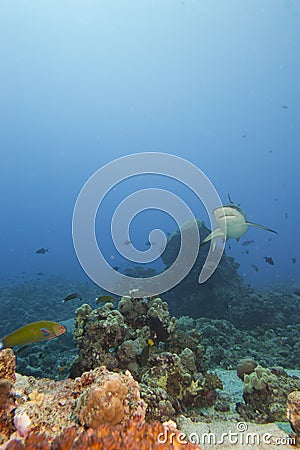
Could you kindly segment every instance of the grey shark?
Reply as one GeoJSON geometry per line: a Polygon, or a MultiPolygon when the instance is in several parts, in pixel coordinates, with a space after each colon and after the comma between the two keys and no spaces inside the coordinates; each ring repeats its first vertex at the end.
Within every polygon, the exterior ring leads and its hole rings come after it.
{"type": "MultiPolygon", "coordinates": [[[[273,233],[277,233],[278,232],[262,225],[247,221],[245,213],[241,209],[240,207],[236,205],[231,202],[231,204],[216,208],[213,212],[215,219],[217,223],[218,227],[209,234],[201,243],[202,245],[212,240],[213,244],[213,249],[215,248],[217,240],[220,238],[227,240],[229,238],[234,238],[238,240],[248,231],[249,226],[257,227],[273,233]]],[[[231,200],[229,196],[230,202],[231,200]]]]}

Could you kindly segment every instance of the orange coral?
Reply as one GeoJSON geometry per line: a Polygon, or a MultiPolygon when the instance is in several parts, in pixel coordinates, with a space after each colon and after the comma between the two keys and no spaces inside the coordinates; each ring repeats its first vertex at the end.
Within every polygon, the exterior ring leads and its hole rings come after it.
{"type": "Polygon", "coordinates": [[[62,435],[58,437],[50,444],[46,440],[45,436],[30,434],[23,445],[16,440],[10,442],[5,450],[32,450],[36,449],[45,450],[121,450],[202,450],[195,444],[183,442],[182,437],[180,439],[178,431],[169,430],[169,436],[173,437],[167,442],[162,442],[162,436],[167,435],[164,426],[158,422],[146,423],[141,424],[134,421],[130,421],[124,425],[110,426],[106,424],[100,426],[95,430],[90,429],[80,433],[79,430],[74,428],[66,429],[62,435]]]}
{"type": "Polygon", "coordinates": [[[300,434],[300,391],[293,391],[288,395],[287,402],[287,417],[294,432],[299,436],[300,434]]]}
{"type": "Polygon", "coordinates": [[[14,383],[16,378],[15,374],[16,360],[13,350],[9,348],[5,349],[0,351],[0,379],[5,379],[9,380],[13,383],[14,383]]]}
{"type": "Polygon", "coordinates": [[[15,357],[13,351],[10,349],[5,349],[0,352],[0,444],[4,442],[14,430],[12,419],[12,411],[15,407],[13,399],[11,395],[11,391],[13,384],[15,380],[15,357]]]}
{"type": "MultiPolygon", "coordinates": [[[[139,386],[129,372],[122,374],[110,372],[104,367],[99,367],[74,380],[68,379],[55,382],[49,379],[39,379],[18,375],[17,380],[14,385],[9,379],[0,380],[0,445],[5,442],[10,445],[9,439],[18,439],[23,442],[30,436],[40,436],[44,434],[49,442],[62,433],[65,429],[76,428],[79,435],[83,430],[82,425],[86,428],[94,428],[103,423],[108,423],[112,425],[131,419],[140,422],[144,420],[146,411],[146,404],[140,397],[139,386]],[[15,395],[15,403],[11,392],[15,395]]],[[[7,375],[14,380],[14,372],[6,371],[7,375]]]]}
{"type": "Polygon", "coordinates": [[[95,383],[87,389],[79,398],[75,409],[73,413],[80,423],[80,424],[89,428],[97,428],[100,424],[107,423],[115,425],[121,422],[124,417],[124,402],[129,388],[122,383],[119,375],[113,374],[109,380],[105,381],[102,385],[95,383]]]}

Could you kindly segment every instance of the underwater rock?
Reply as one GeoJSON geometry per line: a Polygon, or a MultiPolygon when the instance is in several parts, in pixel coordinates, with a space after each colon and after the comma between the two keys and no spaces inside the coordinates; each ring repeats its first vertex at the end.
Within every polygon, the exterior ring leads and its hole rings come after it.
{"type": "Polygon", "coordinates": [[[195,354],[194,353],[190,348],[186,348],[179,354],[181,364],[186,370],[192,373],[196,372],[195,354]]]}
{"type": "Polygon", "coordinates": [[[118,304],[118,309],[125,319],[127,324],[132,325],[133,329],[134,328],[140,327],[146,324],[147,307],[145,302],[141,299],[136,298],[129,296],[122,296],[118,304]]]}
{"type": "Polygon", "coordinates": [[[1,405],[1,419],[6,419],[1,422],[1,442],[6,442],[11,437],[23,441],[33,434],[38,435],[43,434],[47,440],[52,440],[66,429],[72,427],[80,431],[86,428],[92,428],[105,423],[114,424],[132,419],[138,422],[143,422],[146,411],[146,403],[141,399],[138,385],[129,372],[122,374],[110,372],[103,366],[92,371],[83,373],[81,377],[74,380],[69,379],[57,381],[17,375],[14,386],[8,379],[5,388],[2,379],[0,385],[0,401],[5,400],[1,405]],[[3,416],[4,411],[8,416],[3,416]]]}
{"type": "Polygon", "coordinates": [[[250,358],[244,358],[240,360],[239,361],[237,365],[237,375],[243,382],[244,380],[244,376],[252,373],[258,365],[254,359],[250,358]]]}
{"type": "Polygon", "coordinates": [[[0,351],[0,444],[2,444],[14,430],[13,421],[13,411],[16,406],[12,394],[12,388],[15,381],[15,356],[12,349],[8,348],[0,351]]]}
{"type": "Polygon", "coordinates": [[[16,358],[12,349],[11,348],[7,348],[7,349],[0,350],[0,379],[5,379],[10,381],[14,383],[16,378],[15,374],[16,362],[16,358]]]}
{"type": "Polygon", "coordinates": [[[14,415],[14,417],[13,422],[16,429],[22,437],[26,437],[29,433],[31,429],[31,424],[32,422],[30,418],[26,412],[19,412],[14,415]]]}
{"type": "Polygon", "coordinates": [[[12,418],[13,418],[12,411],[15,407],[12,397],[11,393],[12,385],[11,381],[3,379],[0,379],[0,445],[5,441],[14,430],[12,418]]]}
{"type": "MultiPolygon", "coordinates": [[[[6,372],[4,365],[0,363],[3,371],[10,379],[1,379],[2,389],[0,387],[1,415],[9,397],[13,398],[14,402],[9,412],[11,419],[10,427],[3,427],[1,422],[1,442],[7,450],[37,449],[44,450],[62,450],[71,448],[75,450],[119,448],[124,450],[147,449],[165,449],[182,448],[190,450],[195,449],[201,450],[198,446],[187,442],[181,442],[179,438],[179,431],[169,422],[164,426],[158,422],[144,423],[146,404],[140,395],[139,386],[128,371],[123,374],[108,371],[105,367],[99,367],[82,375],[74,380],[69,379],[56,381],[44,378],[39,379],[15,374],[14,369],[14,357],[12,349],[0,352],[0,361],[10,361],[11,364],[6,372]],[[172,442],[159,443],[158,438],[165,439],[172,430],[172,442]]],[[[164,391],[159,389],[154,389],[154,400],[152,405],[161,419],[168,419],[175,412],[164,391]]],[[[147,394],[149,399],[151,394],[149,388],[145,387],[144,392],[148,390],[147,394]]]]}
{"type": "MultiPolygon", "coordinates": [[[[294,338],[300,333],[300,325],[288,325],[284,327],[267,329],[264,327],[259,327],[252,330],[242,330],[236,327],[225,319],[221,320],[202,318],[191,320],[185,316],[176,320],[176,330],[174,336],[176,335],[180,341],[182,340],[179,334],[182,330],[184,339],[191,335],[191,329],[194,335],[197,331],[201,337],[201,345],[203,348],[202,358],[203,362],[202,367],[217,368],[234,369],[241,359],[249,358],[260,362],[262,366],[267,367],[273,366],[298,367],[300,356],[300,344],[299,340],[294,338]]],[[[179,353],[176,346],[176,340],[172,338],[170,348],[177,353],[179,353]]],[[[197,367],[199,371],[198,362],[201,357],[199,352],[196,357],[197,367]]],[[[188,343],[187,347],[191,348],[195,353],[195,349],[188,343]]]]}
{"type": "Polygon", "coordinates": [[[231,398],[230,395],[223,392],[218,392],[214,406],[214,410],[220,412],[226,412],[230,411],[231,402],[231,398]]]}
{"type": "MultiPolygon", "coordinates": [[[[181,234],[179,228],[168,237],[168,241],[165,249],[161,257],[166,267],[170,267],[174,262],[178,255],[181,244],[181,234]]],[[[211,231],[205,226],[204,222],[199,219],[195,219],[198,227],[200,240],[202,241],[211,231]]],[[[184,223],[181,227],[182,230],[188,238],[189,230],[190,230],[192,235],[195,235],[194,230],[195,222],[193,219],[192,221],[188,221],[184,223]]],[[[202,257],[203,262],[205,261],[205,257],[207,257],[203,255],[208,252],[204,251],[202,257]]],[[[207,249],[210,248],[208,244],[207,249]]]]}
{"type": "MultiPolygon", "coordinates": [[[[231,297],[221,291],[220,287],[227,286],[229,292],[236,290],[239,292],[243,290],[243,282],[237,271],[239,265],[232,257],[228,256],[224,253],[216,270],[208,280],[204,284],[199,284],[199,275],[204,265],[209,249],[209,244],[200,247],[196,260],[190,272],[186,275],[182,281],[164,295],[170,306],[171,313],[177,316],[186,315],[193,317],[227,318],[229,311],[229,305],[231,297]]],[[[173,263],[178,255],[181,243],[181,237],[179,229],[169,236],[166,247],[161,257],[165,265],[166,271],[173,263]]],[[[203,221],[196,219],[201,242],[210,234],[210,230],[206,227],[203,221]]],[[[193,236],[194,221],[184,223],[182,228],[189,239],[189,230],[193,236]]]]}
{"type": "Polygon", "coordinates": [[[135,377],[139,377],[139,373],[147,361],[142,358],[143,350],[149,345],[148,340],[157,345],[161,342],[168,342],[176,326],[176,320],[170,316],[167,303],[162,301],[158,296],[147,299],[125,296],[119,300],[118,310],[113,309],[113,304],[107,304],[94,310],[89,309],[84,305],[76,310],[77,317],[75,331],[75,337],[79,351],[79,355],[73,363],[70,370],[70,375],[74,377],[87,370],[103,365],[111,369],[117,368],[130,369],[135,377]],[[84,321],[82,312],[84,306],[84,321]]]}
{"type": "Polygon", "coordinates": [[[179,402],[173,406],[168,397],[166,390],[159,387],[151,387],[145,384],[140,383],[140,392],[141,398],[147,403],[146,417],[148,421],[153,421],[158,420],[163,422],[171,418],[175,417],[180,410],[179,402]]]}
{"type": "Polygon", "coordinates": [[[244,376],[244,390],[243,397],[246,404],[236,403],[236,411],[240,414],[243,419],[259,423],[265,423],[278,421],[281,422],[287,421],[286,414],[286,407],[288,395],[293,391],[300,389],[300,378],[289,376],[281,367],[278,371],[277,368],[264,368],[258,365],[251,374],[244,376]]]}
{"type": "Polygon", "coordinates": [[[118,366],[117,360],[114,354],[114,349],[122,343],[126,335],[128,328],[121,313],[117,310],[114,311],[112,303],[108,303],[103,306],[94,310],[88,305],[83,305],[76,310],[75,339],[79,349],[79,355],[73,363],[70,369],[70,376],[79,376],[82,372],[104,365],[109,369],[112,370],[118,366]]]}
{"type": "Polygon", "coordinates": [[[292,429],[296,434],[297,435],[290,436],[295,438],[298,447],[300,443],[300,391],[293,391],[288,395],[287,404],[287,417],[292,429]]]}
{"type": "Polygon", "coordinates": [[[222,389],[222,384],[219,378],[215,375],[211,373],[198,373],[188,369],[182,365],[180,357],[169,352],[163,352],[159,355],[151,358],[151,367],[143,374],[141,382],[154,389],[158,387],[166,391],[167,396],[175,410],[180,410],[184,407],[197,406],[212,406],[214,402],[216,393],[216,388],[222,389]]]}
{"type": "Polygon", "coordinates": [[[216,388],[222,388],[222,383],[215,375],[206,373],[204,362],[204,356],[205,350],[201,342],[202,338],[200,332],[190,327],[188,331],[177,330],[175,318],[170,317],[167,303],[159,297],[137,297],[139,290],[133,290],[130,295],[122,297],[118,305],[118,310],[114,310],[112,304],[107,304],[90,312],[88,309],[83,322],[80,307],[80,316],[76,323],[77,331],[75,335],[79,350],[79,354],[73,363],[70,372],[70,376],[79,376],[85,368],[92,369],[104,364],[110,369],[130,370],[133,375],[142,384],[141,396],[148,403],[147,418],[166,420],[185,407],[213,405],[215,398],[216,388]]]}

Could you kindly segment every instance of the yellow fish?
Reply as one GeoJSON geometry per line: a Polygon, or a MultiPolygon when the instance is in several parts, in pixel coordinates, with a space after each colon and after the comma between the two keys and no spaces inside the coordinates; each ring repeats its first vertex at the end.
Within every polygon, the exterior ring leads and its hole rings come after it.
{"type": "Polygon", "coordinates": [[[68,295],[63,299],[63,303],[64,303],[71,300],[78,298],[80,300],[84,299],[83,298],[80,294],[76,293],[72,293],[68,295]]]}
{"type": "Polygon", "coordinates": [[[95,298],[96,304],[103,303],[101,302],[106,303],[114,303],[115,299],[115,298],[109,295],[102,295],[104,296],[100,296],[95,298]]]}
{"type": "Polygon", "coordinates": [[[66,327],[58,323],[50,321],[38,321],[26,325],[14,331],[10,334],[0,339],[0,350],[8,347],[21,346],[35,342],[45,341],[50,340],[66,332],[66,327]]]}

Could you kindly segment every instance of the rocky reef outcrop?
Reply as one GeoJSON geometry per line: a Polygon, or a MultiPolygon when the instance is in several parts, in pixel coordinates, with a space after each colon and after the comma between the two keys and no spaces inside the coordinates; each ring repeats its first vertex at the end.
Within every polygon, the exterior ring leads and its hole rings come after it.
{"type": "MultiPolygon", "coordinates": [[[[197,258],[191,270],[182,281],[168,292],[163,295],[170,306],[170,310],[175,316],[186,315],[193,317],[227,318],[230,299],[221,289],[226,289],[226,286],[230,288],[231,297],[240,294],[244,287],[243,282],[237,271],[239,264],[235,262],[234,258],[228,256],[224,253],[216,270],[210,278],[205,283],[200,285],[198,279],[208,254],[209,244],[206,244],[200,247],[197,258]]],[[[178,255],[181,243],[180,229],[170,235],[164,252],[161,257],[167,269],[173,264],[178,255]]],[[[198,228],[201,242],[210,232],[202,220],[197,219],[198,228]]],[[[187,222],[184,226],[186,232],[193,223],[187,222]]]]}
{"type": "MultiPolygon", "coordinates": [[[[204,244],[200,249],[196,260],[191,270],[179,284],[164,294],[164,299],[168,302],[171,314],[177,317],[187,315],[194,318],[226,319],[237,328],[245,330],[252,330],[257,327],[272,328],[299,324],[300,317],[298,288],[287,286],[283,289],[279,287],[272,286],[268,292],[260,292],[245,284],[244,280],[238,271],[240,265],[233,257],[228,254],[226,249],[217,268],[211,277],[203,284],[199,284],[198,278],[208,253],[209,244],[204,244]]],[[[161,257],[167,270],[173,264],[179,252],[181,240],[179,229],[169,236],[165,250],[161,257]]],[[[210,231],[201,220],[197,220],[200,237],[202,242],[210,231]]],[[[188,223],[184,226],[188,229],[188,223]]]]}
{"type": "Polygon", "coordinates": [[[105,424],[101,425],[95,430],[90,429],[86,430],[80,430],[75,427],[68,428],[63,433],[51,440],[42,434],[36,434],[32,432],[22,441],[18,439],[12,439],[5,447],[6,450],[74,450],[86,450],[90,449],[97,450],[168,450],[202,450],[199,446],[190,442],[178,430],[168,427],[167,423],[164,427],[160,422],[144,423],[138,423],[132,420],[125,424],[121,424],[114,426],[105,424]]]}
{"type": "Polygon", "coordinates": [[[23,440],[31,433],[38,435],[42,434],[49,440],[62,433],[68,428],[73,427],[82,431],[89,428],[94,429],[103,424],[114,425],[123,424],[133,419],[136,423],[145,421],[146,403],[141,399],[138,383],[134,380],[129,371],[124,374],[110,372],[103,366],[82,374],[80,378],[57,381],[43,378],[37,379],[30,377],[15,374],[15,357],[11,348],[0,351],[0,444],[12,438],[23,440]]]}
{"type": "Polygon", "coordinates": [[[295,441],[296,446],[299,447],[300,445],[300,392],[298,389],[297,391],[293,391],[288,395],[287,404],[287,417],[294,433],[290,433],[290,437],[294,439],[295,441]]]}
{"type": "Polygon", "coordinates": [[[280,422],[287,421],[286,411],[286,407],[289,395],[293,391],[300,389],[300,379],[294,376],[289,376],[282,367],[277,367],[265,368],[259,365],[252,364],[252,371],[248,370],[251,366],[250,363],[246,364],[244,359],[244,362],[238,365],[238,374],[241,374],[241,364],[249,373],[244,372],[243,380],[244,382],[244,390],[243,395],[244,403],[238,402],[236,406],[236,410],[245,421],[252,421],[257,423],[280,422]]]}
{"type": "Polygon", "coordinates": [[[14,429],[13,422],[13,415],[12,411],[14,410],[15,406],[14,400],[11,391],[16,379],[15,372],[15,366],[16,362],[14,352],[10,349],[5,349],[0,352],[0,443],[6,439],[7,439],[14,429]]]}
{"type": "Polygon", "coordinates": [[[11,349],[0,350],[0,446],[2,450],[31,450],[35,449],[46,450],[84,450],[92,448],[96,450],[119,449],[128,450],[158,450],[162,448],[169,450],[173,449],[202,450],[198,446],[187,441],[183,442],[174,422],[162,424],[158,422],[145,423],[146,404],[141,398],[138,384],[128,371],[123,374],[109,371],[103,366],[84,373],[79,378],[56,381],[48,379],[23,376],[15,373],[15,356],[11,349]]]}
{"type": "Polygon", "coordinates": [[[71,377],[79,376],[84,371],[90,370],[101,365],[105,365],[111,370],[130,370],[135,379],[140,382],[141,396],[148,405],[147,412],[147,420],[166,420],[186,408],[197,406],[210,406],[214,403],[216,388],[222,388],[222,382],[213,374],[207,372],[204,363],[204,356],[205,350],[201,342],[201,334],[193,328],[186,331],[177,329],[175,318],[170,316],[168,304],[158,297],[147,298],[138,297],[138,291],[134,290],[127,296],[122,297],[119,302],[117,311],[110,303],[94,310],[86,303],[76,310],[75,338],[78,345],[78,355],[72,365],[70,372],[71,377]]]}

